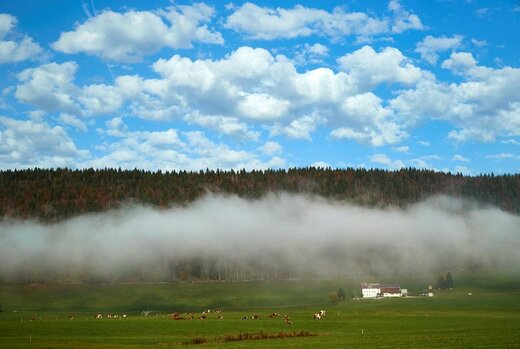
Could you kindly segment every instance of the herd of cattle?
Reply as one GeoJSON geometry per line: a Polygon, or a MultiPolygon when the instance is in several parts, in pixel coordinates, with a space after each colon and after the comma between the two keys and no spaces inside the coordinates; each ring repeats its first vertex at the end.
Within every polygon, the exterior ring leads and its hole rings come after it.
{"type": "MultiPolygon", "coordinates": [[[[174,312],[168,315],[174,320],[195,320],[193,319],[205,320],[209,318],[211,313],[215,314],[216,320],[223,320],[224,318],[221,310],[212,311],[209,309],[204,311],[200,314],[188,313],[184,313],[174,312]]],[[[321,310],[313,314],[313,320],[321,320],[326,314],[325,310],[321,310]]],[[[246,315],[241,317],[242,320],[258,320],[262,318],[259,314],[255,314],[250,316],[246,315]]],[[[113,318],[117,319],[126,318],[129,316],[126,314],[121,315],[115,314],[107,314],[105,318],[113,318]]],[[[282,317],[280,313],[273,312],[266,317],[270,319],[282,317]]],[[[284,323],[287,325],[292,325],[293,323],[288,315],[284,315],[284,323]]],[[[94,316],[96,320],[97,319],[103,319],[103,314],[99,313],[94,316]]],[[[140,315],[146,316],[150,315],[151,311],[143,311],[140,315]]],[[[73,321],[74,316],[70,314],[69,319],[73,321]]],[[[156,313],[155,316],[162,316],[162,313],[156,313]]]]}

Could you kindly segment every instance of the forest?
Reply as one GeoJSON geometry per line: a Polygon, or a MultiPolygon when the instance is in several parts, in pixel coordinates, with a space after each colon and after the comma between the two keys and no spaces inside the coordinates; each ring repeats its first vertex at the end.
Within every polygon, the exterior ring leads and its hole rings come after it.
{"type": "Polygon", "coordinates": [[[159,171],[108,169],[93,169],[75,170],[66,168],[9,170],[0,171],[0,219],[12,218],[21,219],[34,218],[46,222],[54,222],[87,213],[101,212],[128,204],[144,204],[159,208],[167,208],[188,204],[208,193],[232,194],[244,198],[259,198],[267,194],[280,192],[316,195],[335,200],[346,201],[367,207],[403,207],[423,200],[434,195],[447,195],[457,198],[473,200],[481,204],[494,206],[512,213],[520,213],[520,175],[498,175],[490,174],[471,176],[410,168],[393,171],[374,169],[339,169],[306,167],[274,170],[235,171],[209,170],[196,172],[178,171],[165,172],[159,171]]]}

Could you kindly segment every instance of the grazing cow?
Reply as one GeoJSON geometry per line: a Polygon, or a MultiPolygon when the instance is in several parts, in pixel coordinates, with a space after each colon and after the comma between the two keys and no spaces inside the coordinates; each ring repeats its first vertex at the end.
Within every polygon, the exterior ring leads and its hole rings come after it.
{"type": "Polygon", "coordinates": [[[251,319],[260,319],[260,316],[257,314],[256,314],[252,316],[251,315],[251,319]]]}
{"type": "Polygon", "coordinates": [[[204,320],[208,317],[205,315],[203,315],[199,317],[200,320],[204,320]]]}
{"type": "Polygon", "coordinates": [[[217,318],[217,320],[223,320],[224,319],[222,315],[219,314],[217,318]]]}
{"type": "Polygon", "coordinates": [[[321,318],[321,317],[320,313],[315,313],[314,316],[314,318],[312,319],[316,320],[320,320],[321,318]]]}
{"type": "Polygon", "coordinates": [[[271,318],[275,317],[279,317],[281,315],[278,313],[272,313],[267,317],[271,318]]]}
{"type": "Polygon", "coordinates": [[[127,318],[127,314],[123,314],[122,317],[123,318],[127,318]]]}
{"type": "Polygon", "coordinates": [[[243,316],[242,319],[242,320],[246,320],[249,318],[247,316],[243,316]]]}
{"type": "Polygon", "coordinates": [[[95,319],[102,319],[103,315],[102,317],[102,314],[97,314],[95,317],[95,319]]]}
{"type": "Polygon", "coordinates": [[[287,315],[284,315],[284,323],[287,325],[292,325],[293,323],[287,315]]]}
{"type": "Polygon", "coordinates": [[[325,316],[326,313],[325,310],[320,310],[319,313],[320,316],[325,316]]]}

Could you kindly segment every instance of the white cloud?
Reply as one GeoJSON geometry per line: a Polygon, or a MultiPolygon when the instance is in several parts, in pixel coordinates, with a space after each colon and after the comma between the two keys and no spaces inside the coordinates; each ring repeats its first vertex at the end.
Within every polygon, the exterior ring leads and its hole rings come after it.
{"type": "Polygon", "coordinates": [[[375,154],[371,156],[370,155],[369,159],[371,162],[377,164],[382,165],[389,169],[397,169],[404,168],[405,166],[404,162],[400,160],[393,160],[384,154],[375,154]]]}
{"type": "Polygon", "coordinates": [[[476,73],[475,69],[477,69],[477,62],[474,58],[472,54],[467,52],[453,52],[450,58],[444,61],[441,66],[444,68],[449,70],[456,74],[461,75],[465,75],[472,74],[472,71],[476,73]]]}
{"type": "Polygon", "coordinates": [[[0,64],[18,62],[30,59],[36,59],[43,51],[41,47],[33,41],[32,37],[25,36],[19,41],[7,39],[10,35],[17,24],[17,19],[13,15],[0,13],[0,64]]]}
{"type": "Polygon", "coordinates": [[[317,43],[311,45],[306,43],[299,51],[297,51],[293,59],[293,60],[296,65],[319,64],[323,64],[325,59],[328,55],[329,49],[327,46],[317,43]]]}
{"type": "Polygon", "coordinates": [[[242,98],[237,106],[238,112],[244,117],[259,120],[265,120],[278,119],[284,116],[287,112],[290,106],[290,102],[286,100],[282,100],[265,93],[241,93],[242,98]]]}
{"type": "MultiPolygon", "coordinates": [[[[293,63],[282,55],[274,57],[266,50],[241,47],[220,60],[193,60],[176,55],[168,60],[159,59],[153,66],[162,79],[153,81],[156,89],[146,88],[146,93],[152,97],[140,100],[139,107],[150,111],[173,105],[181,108],[175,112],[181,115],[195,113],[200,116],[221,115],[267,126],[273,136],[283,134],[291,138],[311,139],[311,133],[320,125],[327,125],[335,129],[345,127],[363,136],[355,138],[361,141],[380,145],[394,143],[406,135],[395,122],[391,121],[391,111],[382,106],[383,101],[371,93],[359,93],[387,81],[413,83],[422,72],[408,63],[398,50],[385,49],[381,54],[368,47],[361,49],[372,52],[377,65],[367,66],[350,62],[349,71],[335,73],[329,68],[317,68],[298,74],[293,63]],[[363,79],[379,68],[384,71],[368,84],[363,79]]],[[[346,134],[336,131],[336,138],[346,134]]],[[[140,113],[144,118],[147,114],[140,113]]]]}
{"type": "Polygon", "coordinates": [[[316,161],[310,164],[311,167],[320,168],[329,168],[331,167],[329,163],[322,161],[316,161]]]}
{"type": "Polygon", "coordinates": [[[520,145],[520,142],[517,141],[513,139],[510,139],[502,141],[503,144],[509,144],[520,145]]]}
{"type": "Polygon", "coordinates": [[[271,155],[280,154],[282,150],[282,146],[278,143],[273,141],[269,141],[265,143],[260,147],[258,149],[262,152],[267,155],[271,155]]]}
{"type": "Polygon", "coordinates": [[[294,120],[287,125],[276,124],[270,128],[270,132],[272,136],[281,135],[285,135],[290,138],[295,139],[304,139],[310,141],[312,141],[311,134],[316,128],[319,121],[317,117],[312,115],[307,115],[295,120],[294,120]]]}
{"type": "Polygon", "coordinates": [[[76,116],[64,113],[61,113],[58,118],[59,119],[57,120],[66,125],[72,126],[78,130],[78,131],[85,132],[89,129],[86,123],[78,118],[76,116]]]}
{"type": "Polygon", "coordinates": [[[77,64],[69,61],[61,64],[53,63],[44,64],[36,68],[30,68],[21,72],[18,77],[21,83],[16,89],[16,98],[22,102],[31,104],[42,110],[49,112],[58,111],[74,114],[80,114],[81,112],[79,107],[75,100],[79,92],[77,88],[72,82],[77,69],[77,64]]]}
{"type": "Polygon", "coordinates": [[[467,158],[461,155],[457,154],[453,156],[452,161],[465,162],[469,162],[471,161],[467,158]]]}
{"type": "Polygon", "coordinates": [[[455,35],[452,37],[440,36],[442,37],[432,37],[431,35],[427,35],[422,41],[417,44],[415,51],[416,52],[420,53],[422,59],[426,60],[429,63],[435,65],[439,56],[439,52],[450,50],[454,50],[460,47],[463,37],[464,36],[459,35],[455,35]]]}
{"type": "Polygon", "coordinates": [[[399,125],[390,120],[391,111],[381,106],[382,100],[370,92],[346,98],[341,107],[343,114],[349,121],[352,126],[363,125],[355,129],[350,126],[343,126],[336,129],[331,132],[331,137],[339,139],[344,138],[353,140],[364,143],[369,143],[375,146],[381,146],[396,143],[408,135],[401,130],[399,125]]]}
{"type": "Polygon", "coordinates": [[[258,131],[254,131],[249,128],[246,123],[240,122],[238,118],[233,117],[201,115],[201,114],[195,112],[186,115],[184,118],[188,123],[195,124],[216,131],[217,133],[231,136],[240,139],[256,141],[260,137],[260,133],[258,131]]]}
{"type": "Polygon", "coordinates": [[[486,16],[491,13],[492,13],[492,10],[489,8],[480,8],[476,10],[475,13],[476,16],[481,18],[486,16]]]}
{"type": "MultiPolygon", "coordinates": [[[[318,68],[299,73],[292,61],[281,55],[273,57],[268,50],[241,47],[219,60],[205,59],[194,60],[176,55],[167,60],[161,58],[153,64],[152,68],[159,78],[145,78],[135,75],[117,76],[113,85],[97,84],[78,86],[73,83],[78,66],[75,62],[51,63],[25,70],[19,74],[20,83],[15,91],[17,99],[47,112],[59,112],[78,117],[119,114],[130,115],[149,120],[182,120],[236,138],[255,140],[261,135],[254,129],[261,125],[273,135],[285,135],[290,138],[311,139],[314,131],[322,124],[332,129],[331,136],[335,138],[346,138],[379,146],[399,141],[407,135],[391,109],[383,105],[385,101],[368,91],[384,83],[400,83],[409,85],[421,80],[425,73],[411,64],[397,49],[389,48],[377,52],[368,45],[340,59],[342,66],[346,71],[335,72],[328,68],[318,68]]],[[[321,47],[313,47],[319,52],[327,52],[321,47]]]]}
{"type": "Polygon", "coordinates": [[[144,56],[158,52],[162,47],[179,48],[191,48],[194,41],[213,44],[220,44],[224,42],[221,34],[208,28],[207,24],[214,15],[214,9],[202,3],[198,3],[191,6],[174,6],[162,11],[131,11],[120,13],[107,10],[96,16],[90,18],[85,22],[77,26],[74,31],[60,33],[60,38],[51,45],[56,50],[70,54],[81,52],[100,57],[107,60],[132,63],[142,60],[144,56]]]}
{"type": "Polygon", "coordinates": [[[399,147],[395,147],[391,148],[396,152],[403,153],[405,154],[408,153],[410,149],[409,146],[400,146],[399,147]]]}
{"type": "Polygon", "coordinates": [[[91,85],[83,87],[78,99],[79,102],[87,108],[90,113],[98,115],[104,115],[113,113],[117,111],[122,107],[124,99],[123,100],[122,90],[116,87],[101,84],[97,85],[91,85]]]}
{"type": "Polygon", "coordinates": [[[417,143],[423,146],[430,146],[430,142],[426,141],[418,141],[417,143]]]}
{"type": "Polygon", "coordinates": [[[472,43],[472,44],[479,48],[487,46],[487,41],[485,40],[478,40],[474,38],[473,37],[471,41],[472,43]]]}
{"type": "Polygon", "coordinates": [[[453,172],[457,173],[461,173],[461,174],[470,176],[475,175],[475,171],[472,169],[465,166],[455,166],[453,172]]]}
{"type": "Polygon", "coordinates": [[[397,97],[389,101],[389,107],[401,118],[410,121],[423,118],[449,121],[456,129],[449,132],[448,138],[453,140],[462,142],[472,139],[485,142],[493,141],[498,136],[508,137],[520,135],[520,90],[516,88],[520,83],[520,69],[508,67],[496,69],[480,66],[470,53],[458,52],[451,55],[450,59],[443,62],[442,66],[463,77],[463,81],[459,83],[443,83],[430,79],[420,80],[413,89],[401,91],[397,97]]]}
{"type": "Polygon", "coordinates": [[[438,161],[443,159],[440,156],[436,155],[424,155],[410,160],[409,159],[409,163],[416,168],[424,168],[435,169],[435,167],[432,163],[432,161],[438,161]]]}
{"type": "Polygon", "coordinates": [[[482,142],[491,142],[495,140],[495,136],[492,131],[471,128],[467,128],[459,131],[453,130],[448,133],[448,138],[454,141],[459,142],[465,142],[471,140],[476,140],[482,142]]]}
{"type": "Polygon", "coordinates": [[[362,86],[366,89],[370,89],[382,83],[399,83],[407,85],[413,84],[423,77],[424,73],[422,70],[414,66],[398,49],[390,47],[384,48],[381,52],[377,52],[370,46],[365,46],[338,59],[338,62],[342,71],[349,73],[351,77],[355,79],[356,83],[362,86]]]}
{"type": "Polygon", "coordinates": [[[422,23],[419,17],[416,15],[403,8],[399,1],[400,0],[391,0],[388,6],[389,10],[394,13],[393,22],[391,28],[392,33],[401,33],[405,31],[413,29],[416,30],[422,30],[427,29],[422,23]]]}
{"type": "Polygon", "coordinates": [[[196,171],[208,168],[217,169],[264,169],[285,166],[285,160],[278,156],[273,156],[267,161],[260,160],[255,153],[242,150],[236,150],[223,143],[217,143],[207,138],[203,132],[197,131],[188,131],[184,132],[174,129],[169,129],[161,131],[131,131],[121,118],[114,118],[106,122],[107,128],[99,131],[108,139],[104,146],[101,150],[106,154],[83,162],[78,166],[99,168],[110,167],[119,167],[127,169],[140,168],[152,170],[191,170],[196,171]],[[117,139],[111,142],[112,138],[117,139]]]}
{"type": "Polygon", "coordinates": [[[77,149],[74,143],[61,126],[53,126],[41,121],[23,120],[19,120],[6,117],[0,117],[0,167],[5,169],[10,168],[17,168],[40,167],[48,168],[57,167],[74,167],[77,160],[89,156],[89,152],[84,150],[77,149]]]}
{"type": "Polygon", "coordinates": [[[318,35],[336,39],[351,35],[360,35],[367,36],[376,35],[388,31],[387,21],[374,18],[364,13],[356,12],[351,13],[345,12],[343,8],[337,7],[331,12],[319,9],[309,8],[299,5],[291,9],[260,7],[252,3],[245,3],[226,19],[226,27],[245,34],[251,39],[264,40],[273,40],[283,38],[294,38],[303,36],[318,35]]]}
{"type": "Polygon", "coordinates": [[[515,157],[513,154],[509,153],[497,153],[499,154],[495,154],[487,155],[484,157],[487,159],[491,159],[498,160],[511,159],[515,157]]]}

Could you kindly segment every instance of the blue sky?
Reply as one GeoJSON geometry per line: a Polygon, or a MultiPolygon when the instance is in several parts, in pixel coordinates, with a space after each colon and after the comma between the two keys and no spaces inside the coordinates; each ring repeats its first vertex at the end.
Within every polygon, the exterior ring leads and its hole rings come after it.
{"type": "Polygon", "coordinates": [[[482,0],[288,1],[280,5],[271,1],[237,2],[129,1],[93,0],[1,2],[0,10],[0,169],[39,167],[102,168],[106,167],[141,168],[150,170],[255,169],[314,166],[384,168],[416,167],[469,174],[520,173],[520,0],[486,1],[482,0]]]}

